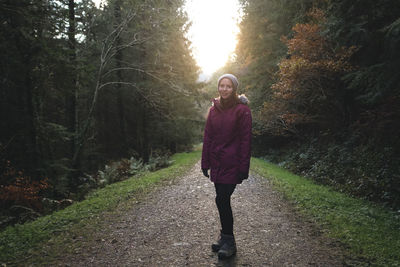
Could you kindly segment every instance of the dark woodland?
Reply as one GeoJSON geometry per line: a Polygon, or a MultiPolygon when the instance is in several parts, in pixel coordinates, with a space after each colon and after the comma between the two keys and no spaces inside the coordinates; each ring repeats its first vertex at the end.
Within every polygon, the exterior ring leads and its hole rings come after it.
{"type": "Polygon", "coordinates": [[[1,1],[0,5],[1,13],[1,47],[4,52],[1,56],[0,141],[1,204],[2,210],[17,205],[31,211],[43,212],[42,198],[59,200],[66,199],[80,199],[94,185],[99,183],[99,175],[92,175],[114,160],[126,159],[117,171],[124,172],[124,165],[143,165],[172,153],[188,149],[197,141],[203,121],[196,109],[198,67],[191,55],[190,42],[185,36],[189,23],[181,7],[184,1],[109,1],[107,5],[98,8],[90,1],[1,1]]]}

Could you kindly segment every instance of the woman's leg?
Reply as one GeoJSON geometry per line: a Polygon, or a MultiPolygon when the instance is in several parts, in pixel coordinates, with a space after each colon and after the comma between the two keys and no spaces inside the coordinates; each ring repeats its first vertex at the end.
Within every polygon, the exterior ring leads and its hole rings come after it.
{"type": "Polygon", "coordinates": [[[221,184],[215,183],[216,195],[216,203],[219,213],[222,230],[221,230],[223,234],[229,235],[233,235],[233,216],[231,206],[231,196],[235,189],[236,185],[237,184],[221,184]]]}

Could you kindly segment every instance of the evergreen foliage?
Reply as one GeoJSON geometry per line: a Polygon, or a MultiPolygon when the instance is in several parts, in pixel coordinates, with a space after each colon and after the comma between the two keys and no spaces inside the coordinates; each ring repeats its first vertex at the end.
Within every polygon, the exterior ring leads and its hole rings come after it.
{"type": "Polygon", "coordinates": [[[46,178],[50,186],[40,194],[53,199],[69,198],[78,192],[88,173],[95,172],[111,160],[133,157],[151,165],[156,153],[168,154],[186,150],[197,140],[203,122],[196,109],[195,99],[199,85],[197,84],[198,68],[190,52],[190,41],[185,37],[189,26],[188,19],[182,8],[184,1],[180,0],[165,1],[149,0],[111,0],[98,9],[91,0],[45,1],[17,1],[5,0],[0,2],[0,46],[4,52],[1,56],[0,139],[0,184],[5,187],[14,185],[19,175],[7,175],[8,165],[31,180],[39,182],[46,178]]]}
{"type": "Polygon", "coordinates": [[[400,29],[399,25],[400,2],[395,0],[373,1],[356,0],[322,1],[249,0],[242,1],[243,17],[237,50],[236,65],[242,84],[248,92],[254,114],[254,151],[256,155],[262,155],[282,164],[294,171],[311,177],[319,182],[333,185],[340,190],[387,204],[392,207],[400,207],[399,167],[400,149],[398,138],[400,126],[399,93],[400,84],[398,72],[400,59],[399,51],[400,29]]]}

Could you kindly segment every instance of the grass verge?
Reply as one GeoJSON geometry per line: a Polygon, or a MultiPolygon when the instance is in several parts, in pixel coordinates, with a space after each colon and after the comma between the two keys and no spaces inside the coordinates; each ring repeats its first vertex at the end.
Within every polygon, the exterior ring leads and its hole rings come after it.
{"type": "Polygon", "coordinates": [[[75,235],[77,231],[82,231],[86,227],[98,224],[101,219],[101,214],[112,211],[119,205],[132,200],[137,195],[142,195],[148,192],[163,181],[170,180],[183,174],[191,168],[200,158],[200,151],[188,153],[181,153],[175,154],[172,158],[174,163],[167,168],[156,171],[142,174],[117,183],[111,184],[90,194],[86,200],[75,203],[61,211],[55,212],[50,215],[41,217],[34,221],[20,225],[10,226],[0,233],[0,265],[20,263],[32,258],[32,255],[39,255],[38,251],[45,247],[46,242],[50,241],[54,244],[62,245],[64,237],[75,235]]]}
{"type": "Polygon", "coordinates": [[[283,193],[285,197],[295,204],[299,208],[300,212],[313,219],[326,230],[328,236],[332,237],[341,241],[348,249],[351,258],[362,258],[361,262],[353,263],[356,265],[362,264],[363,260],[365,265],[382,266],[400,266],[400,216],[381,206],[376,204],[347,196],[328,187],[316,184],[308,179],[293,174],[284,169],[260,159],[252,158],[251,165],[251,169],[255,172],[265,177],[271,181],[275,189],[283,193]]]}

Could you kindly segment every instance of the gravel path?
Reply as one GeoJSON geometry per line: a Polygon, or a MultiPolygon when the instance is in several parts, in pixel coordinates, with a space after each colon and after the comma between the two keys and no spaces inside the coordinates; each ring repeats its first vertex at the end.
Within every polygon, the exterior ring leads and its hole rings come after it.
{"type": "Polygon", "coordinates": [[[173,183],[158,189],[141,202],[134,205],[119,217],[112,220],[108,226],[97,233],[97,241],[85,244],[77,253],[62,260],[61,266],[343,266],[344,259],[343,254],[334,242],[324,237],[312,223],[304,220],[275,192],[271,188],[267,179],[252,175],[242,185],[238,185],[232,197],[232,206],[235,220],[234,229],[238,248],[237,255],[229,260],[219,261],[216,253],[211,252],[211,243],[218,237],[219,223],[217,211],[214,200],[215,196],[213,184],[206,178],[201,175],[199,162],[197,163],[186,176],[179,178],[173,183]]]}

